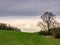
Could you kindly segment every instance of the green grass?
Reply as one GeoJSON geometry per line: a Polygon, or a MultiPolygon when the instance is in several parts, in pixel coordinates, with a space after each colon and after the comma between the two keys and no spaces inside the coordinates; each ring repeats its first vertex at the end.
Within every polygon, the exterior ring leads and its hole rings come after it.
{"type": "Polygon", "coordinates": [[[45,37],[37,34],[31,33],[27,33],[19,32],[7,31],[0,31],[0,45],[60,45],[60,39],[56,39],[48,37],[45,37]]]}

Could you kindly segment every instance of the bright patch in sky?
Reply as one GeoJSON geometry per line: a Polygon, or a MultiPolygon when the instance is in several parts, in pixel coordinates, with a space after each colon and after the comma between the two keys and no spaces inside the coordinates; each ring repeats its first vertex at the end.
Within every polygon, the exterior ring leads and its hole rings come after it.
{"type": "Polygon", "coordinates": [[[30,28],[30,26],[31,25],[27,24],[23,26],[26,28],[30,28]]]}

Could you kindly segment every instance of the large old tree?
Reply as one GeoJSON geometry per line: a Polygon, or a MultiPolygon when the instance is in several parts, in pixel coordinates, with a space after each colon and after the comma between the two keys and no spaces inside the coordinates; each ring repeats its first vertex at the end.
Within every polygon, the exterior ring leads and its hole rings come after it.
{"type": "Polygon", "coordinates": [[[42,27],[43,29],[48,30],[48,34],[50,32],[50,28],[53,28],[55,23],[53,22],[57,22],[55,20],[55,15],[51,12],[45,12],[41,17],[41,18],[43,22],[38,22],[38,26],[42,27]]]}

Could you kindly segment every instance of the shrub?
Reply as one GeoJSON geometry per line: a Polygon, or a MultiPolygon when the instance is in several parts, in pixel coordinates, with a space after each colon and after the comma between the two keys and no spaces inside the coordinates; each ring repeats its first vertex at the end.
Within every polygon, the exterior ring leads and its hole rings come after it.
{"type": "Polygon", "coordinates": [[[40,35],[44,35],[44,36],[48,35],[48,31],[46,30],[44,31],[40,31],[39,33],[40,35]]]}
{"type": "Polygon", "coordinates": [[[60,38],[60,32],[56,32],[54,36],[56,38],[60,38]]]}
{"type": "Polygon", "coordinates": [[[58,28],[52,28],[51,31],[50,31],[52,36],[56,38],[60,38],[60,27],[56,27],[58,28]]]}

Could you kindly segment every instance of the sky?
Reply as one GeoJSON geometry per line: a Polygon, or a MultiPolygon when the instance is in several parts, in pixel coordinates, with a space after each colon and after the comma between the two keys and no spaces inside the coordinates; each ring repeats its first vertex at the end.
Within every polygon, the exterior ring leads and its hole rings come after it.
{"type": "MultiPolygon", "coordinates": [[[[0,0],[0,22],[7,23],[19,27],[22,29],[22,28],[25,29],[26,28],[26,30],[24,30],[24,31],[31,31],[32,30],[32,31],[34,30],[35,32],[38,28],[36,27],[36,23],[40,20],[40,16],[44,14],[44,12],[47,12],[48,11],[48,12],[52,12],[54,14],[59,17],[60,16],[60,0],[0,0]],[[33,28],[31,29],[32,26],[33,26],[33,28]],[[28,27],[29,29],[27,29],[28,27]],[[36,30],[35,29],[36,28],[36,30]],[[35,28],[34,27],[35,27],[35,28]],[[33,29],[33,30],[32,29],[33,29]]],[[[22,31],[23,31],[23,30],[22,31]]]]}

